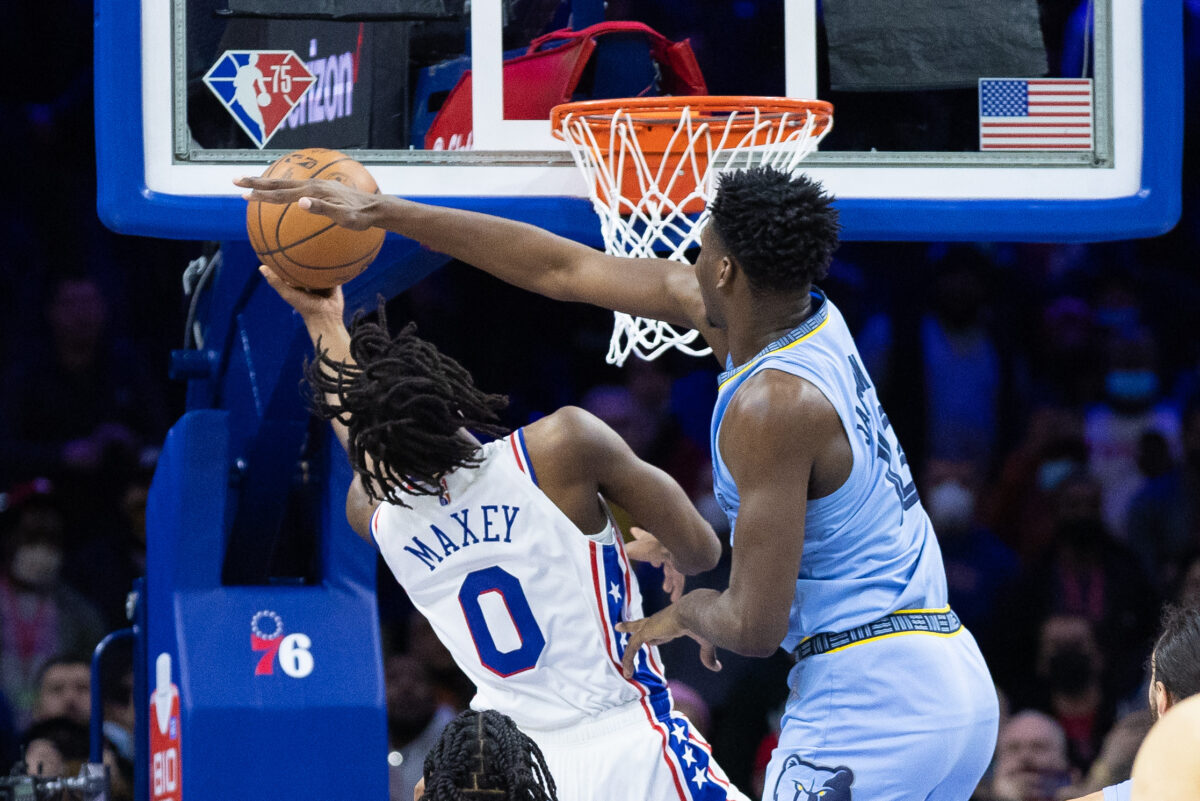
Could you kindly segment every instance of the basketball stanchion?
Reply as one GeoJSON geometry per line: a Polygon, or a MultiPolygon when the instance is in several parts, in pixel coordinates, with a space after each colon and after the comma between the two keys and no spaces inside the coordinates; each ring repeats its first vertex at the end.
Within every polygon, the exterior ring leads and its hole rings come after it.
{"type": "MultiPolygon", "coordinates": [[[[566,142],[589,187],[589,194],[600,221],[607,254],[637,258],[660,256],[687,263],[686,251],[697,246],[708,219],[707,204],[713,197],[719,173],[765,165],[791,173],[832,128],[833,105],[820,101],[748,96],[679,96],[581,101],[559,105],[550,111],[553,134],[566,142]]],[[[709,348],[693,346],[699,332],[678,329],[667,323],[617,312],[606,361],[620,367],[631,352],[649,361],[674,347],[690,355],[707,355],[709,348]]]]}

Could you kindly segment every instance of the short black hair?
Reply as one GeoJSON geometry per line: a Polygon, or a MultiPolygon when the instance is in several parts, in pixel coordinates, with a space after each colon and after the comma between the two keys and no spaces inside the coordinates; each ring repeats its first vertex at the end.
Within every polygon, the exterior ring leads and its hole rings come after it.
{"type": "Polygon", "coordinates": [[[316,359],[305,365],[305,377],[312,391],[311,404],[318,417],[343,423],[349,430],[348,455],[353,468],[363,477],[364,489],[371,498],[405,505],[400,495],[437,495],[441,475],[457,467],[479,465],[478,446],[460,434],[461,429],[499,436],[508,433],[498,422],[498,413],[508,405],[506,396],[486,393],[475,387],[471,374],[455,360],[441,353],[434,345],[416,336],[416,323],[409,323],[395,336],[390,335],[382,302],[375,322],[358,317],[351,326],[350,364],[331,358],[318,341],[316,359]]]}
{"type": "Polygon", "coordinates": [[[490,801],[557,801],[557,788],[539,748],[508,716],[494,710],[469,710],[462,713],[446,726],[438,742],[427,755],[424,764],[425,790],[419,801],[458,801],[462,799],[486,799],[490,801]]]}
{"type": "Polygon", "coordinates": [[[724,174],[720,179],[716,196],[708,207],[712,223],[721,241],[747,275],[751,287],[759,291],[776,292],[802,291],[827,275],[833,253],[837,246],[840,227],[837,210],[832,206],[833,198],[824,191],[821,184],[802,174],[793,174],[769,167],[756,167],[724,174]]]}
{"type": "Polygon", "coordinates": [[[1168,605],[1164,611],[1160,635],[1154,647],[1154,666],[1155,678],[1163,684],[1174,703],[1200,693],[1200,609],[1195,606],[1180,606],[1168,605]]]}
{"type": "Polygon", "coordinates": [[[85,761],[89,758],[90,745],[88,727],[67,717],[54,717],[32,723],[22,734],[20,741],[21,747],[27,747],[35,740],[44,739],[53,743],[66,762],[85,761]]]}

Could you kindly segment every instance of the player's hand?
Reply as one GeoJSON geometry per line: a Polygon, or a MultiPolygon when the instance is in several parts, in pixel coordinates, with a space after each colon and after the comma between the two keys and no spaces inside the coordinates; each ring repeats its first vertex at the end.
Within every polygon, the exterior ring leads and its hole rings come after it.
{"type": "Polygon", "coordinates": [[[616,627],[618,631],[629,635],[622,662],[623,675],[627,678],[632,678],[636,668],[636,658],[643,645],[656,646],[669,642],[682,636],[689,636],[701,645],[701,662],[711,670],[718,671],[722,668],[713,645],[705,640],[693,634],[679,620],[677,604],[672,604],[655,614],[638,620],[619,622],[616,627]]]}
{"type": "Polygon", "coordinates": [[[259,271],[271,287],[308,322],[323,319],[342,325],[344,317],[344,301],[342,291],[340,286],[325,290],[311,290],[295,287],[289,284],[269,267],[260,264],[259,271]]]}
{"type": "Polygon", "coordinates": [[[337,181],[313,179],[304,180],[254,177],[242,177],[233,181],[237,186],[253,190],[243,195],[246,200],[280,204],[295,202],[302,209],[328,217],[340,226],[354,230],[364,230],[373,226],[374,212],[384,198],[379,194],[360,191],[337,181]]]}
{"type": "Polygon", "coordinates": [[[630,531],[635,541],[626,544],[626,552],[630,559],[648,563],[663,570],[663,590],[673,603],[681,597],[684,591],[686,578],[675,566],[670,553],[652,534],[637,526],[633,526],[630,531]]]}

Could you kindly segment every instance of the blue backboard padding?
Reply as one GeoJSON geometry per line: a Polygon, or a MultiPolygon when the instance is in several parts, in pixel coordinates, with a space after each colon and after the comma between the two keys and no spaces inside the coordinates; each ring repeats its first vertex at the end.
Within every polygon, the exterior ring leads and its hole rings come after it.
{"type": "MultiPolygon", "coordinates": [[[[1104,200],[978,201],[844,199],[839,202],[845,240],[916,240],[1100,241],[1151,236],[1167,231],[1177,222],[1181,209],[1182,123],[1182,7],[1178,0],[1144,0],[1143,7],[1145,138],[1140,190],[1127,197],[1104,200]]],[[[147,190],[144,179],[139,34],[140,18],[136,4],[125,0],[96,0],[95,72],[98,211],[104,223],[117,232],[169,238],[244,239],[244,204],[239,198],[206,198],[162,195],[147,190]]],[[[548,227],[556,233],[594,245],[600,245],[599,228],[587,202],[577,198],[441,198],[438,204],[499,215],[548,227]]]]}
{"type": "MultiPolygon", "coordinates": [[[[168,435],[151,490],[147,512],[146,646],[144,670],[153,684],[155,658],[164,651],[173,657],[173,681],[179,685],[183,793],[190,798],[259,798],[274,799],[387,798],[386,723],[381,648],[374,595],[375,551],[348,529],[343,508],[349,469],[340,448],[327,446],[329,478],[322,514],[322,581],[306,586],[221,586],[220,577],[230,480],[230,415],[228,411],[200,410],[185,413],[168,435]],[[303,677],[290,676],[275,659],[270,674],[255,675],[262,653],[252,650],[251,620],[259,610],[271,610],[283,621],[284,634],[305,634],[311,642],[312,672],[303,677]]],[[[146,698],[138,698],[139,710],[145,710],[146,698]]]]}

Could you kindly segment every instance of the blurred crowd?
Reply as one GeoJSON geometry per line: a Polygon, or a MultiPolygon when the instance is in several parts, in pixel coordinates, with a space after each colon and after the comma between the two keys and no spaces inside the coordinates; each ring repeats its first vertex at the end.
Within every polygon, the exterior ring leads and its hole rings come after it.
{"type": "MultiPolygon", "coordinates": [[[[1200,249],[1195,152],[1185,153],[1184,217],[1172,233],[1152,240],[1088,245],[849,243],[841,248],[824,289],[846,316],[911,463],[944,555],[952,605],[982,645],[1005,709],[994,768],[976,795],[982,800],[1029,801],[1075,797],[1128,776],[1133,754],[1149,726],[1148,660],[1164,604],[1200,606],[1200,338],[1194,333],[1200,286],[1192,255],[1200,249]]],[[[53,40],[75,42],[0,86],[0,143],[34,177],[26,191],[3,194],[0,228],[10,255],[0,263],[0,760],[48,775],[73,775],[86,757],[90,652],[104,633],[126,626],[124,598],[145,564],[145,503],[158,449],[171,421],[183,412],[183,390],[166,379],[167,353],[184,338],[179,273],[202,245],[112,235],[96,220],[94,158],[85,133],[91,130],[90,2],[64,0],[49,4],[15,4],[6,35],[32,36],[54,18],[53,40]]],[[[593,308],[569,308],[510,288],[462,265],[449,265],[391,301],[393,321],[416,320],[421,332],[473,371],[480,386],[512,396],[507,422],[516,427],[566,403],[584,406],[616,427],[637,453],[675,475],[720,533],[728,529],[711,494],[708,430],[717,364],[672,355],[615,369],[602,364],[611,317],[593,308]]],[[[732,780],[759,793],[791,662],[783,652],[762,661],[724,653],[722,673],[704,671],[689,640],[663,648],[676,699],[711,742],[732,780]]],[[[472,689],[382,568],[379,595],[386,656],[393,798],[408,798],[424,757],[447,721],[468,704],[472,689]]],[[[107,754],[122,798],[132,777],[131,656],[118,650],[105,673],[107,754]]],[[[649,613],[665,603],[652,569],[641,575],[649,613]]],[[[1189,75],[1197,61],[1195,8],[1188,3],[1189,75]]],[[[717,569],[694,584],[724,587],[728,552],[717,569]]],[[[1200,103],[1188,102],[1189,132],[1200,103]]]]}

